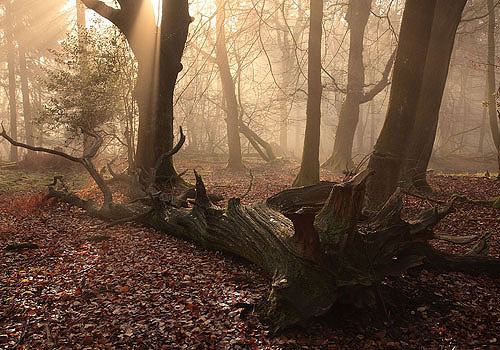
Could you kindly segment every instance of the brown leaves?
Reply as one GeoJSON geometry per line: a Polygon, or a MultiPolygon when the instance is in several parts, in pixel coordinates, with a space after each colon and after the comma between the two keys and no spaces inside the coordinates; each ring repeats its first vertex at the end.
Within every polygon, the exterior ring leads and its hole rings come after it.
{"type": "MultiPolygon", "coordinates": [[[[30,317],[30,328],[24,340],[25,348],[44,349],[51,343],[53,348],[74,348],[76,344],[89,348],[206,349],[425,349],[481,348],[482,344],[497,346],[500,329],[499,282],[485,277],[475,278],[461,274],[438,274],[429,272],[385,280],[381,292],[390,287],[398,291],[397,300],[387,299],[388,319],[384,322],[371,320],[372,314],[360,314],[359,320],[351,320],[358,315],[351,313],[338,324],[330,325],[326,319],[272,338],[258,316],[260,308],[250,309],[244,314],[238,304],[258,304],[267,298],[269,281],[255,268],[225,256],[132,224],[121,225],[101,231],[102,222],[90,218],[80,211],[61,205],[44,207],[27,215],[11,215],[9,211],[1,211],[8,204],[24,198],[25,194],[0,194],[0,248],[12,242],[36,242],[40,248],[23,254],[0,252],[0,349],[11,347],[22,335],[24,317],[30,317]],[[107,239],[88,239],[102,236],[107,239]]],[[[439,228],[440,232],[457,235],[472,235],[488,231],[493,233],[490,252],[499,257],[499,211],[459,202],[456,213],[450,215],[439,228]]],[[[246,201],[256,201],[287,187],[298,169],[294,163],[274,165],[252,162],[254,185],[246,201]]],[[[476,199],[484,199],[500,193],[500,183],[488,179],[435,177],[430,180],[438,191],[437,198],[445,200],[454,192],[476,199]]],[[[246,192],[248,181],[246,173],[224,170],[225,162],[200,169],[208,189],[228,197],[246,192]]],[[[410,212],[428,204],[414,199],[407,199],[405,211],[410,212]]],[[[200,160],[179,167],[199,167],[200,160]]],[[[447,243],[439,243],[439,248],[452,249],[447,243]]]]}

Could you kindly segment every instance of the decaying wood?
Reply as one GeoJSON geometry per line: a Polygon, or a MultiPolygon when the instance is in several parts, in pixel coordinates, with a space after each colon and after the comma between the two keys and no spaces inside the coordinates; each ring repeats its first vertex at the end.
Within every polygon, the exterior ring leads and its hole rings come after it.
{"type": "MultiPolygon", "coordinates": [[[[442,207],[425,211],[412,221],[401,220],[401,192],[396,192],[368,225],[369,232],[359,233],[358,226],[365,198],[366,181],[372,173],[364,171],[348,181],[340,183],[326,183],[287,190],[271,197],[264,203],[242,205],[237,197],[230,199],[225,209],[215,206],[209,197],[201,177],[196,173],[195,197],[191,207],[178,207],[160,193],[156,193],[149,202],[141,201],[123,204],[111,203],[98,209],[92,202],[83,200],[74,194],[49,187],[49,195],[84,209],[92,215],[109,220],[120,220],[136,216],[139,221],[169,235],[192,241],[204,247],[239,256],[259,266],[272,278],[267,315],[275,330],[301,323],[332,310],[339,304],[351,304],[357,307],[371,306],[377,302],[377,287],[386,276],[398,276],[415,266],[469,273],[487,273],[494,276],[500,276],[500,260],[482,256],[454,256],[433,249],[427,242],[436,237],[432,228],[452,210],[453,200],[442,207]]],[[[476,253],[484,250],[482,246],[478,246],[476,253]]],[[[479,243],[486,244],[486,237],[479,243]]]]}

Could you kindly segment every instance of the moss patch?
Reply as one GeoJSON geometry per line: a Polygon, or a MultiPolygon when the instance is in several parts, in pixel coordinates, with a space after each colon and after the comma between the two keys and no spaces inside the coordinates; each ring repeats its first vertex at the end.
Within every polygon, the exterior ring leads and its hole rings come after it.
{"type": "MultiPolygon", "coordinates": [[[[19,169],[0,169],[0,193],[6,192],[29,191],[42,191],[47,189],[47,185],[53,181],[53,177],[61,174],[60,172],[46,171],[47,172],[35,171],[27,171],[19,169]]],[[[64,174],[64,180],[70,188],[75,190],[83,188],[87,186],[89,181],[89,176],[83,172],[75,172],[64,174]]]]}

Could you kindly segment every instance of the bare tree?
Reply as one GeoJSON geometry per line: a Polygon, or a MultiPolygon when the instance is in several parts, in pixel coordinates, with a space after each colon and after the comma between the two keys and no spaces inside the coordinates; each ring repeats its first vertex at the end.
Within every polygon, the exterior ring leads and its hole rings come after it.
{"type": "Polygon", "coordinates": [[[466,0],[443,0],[437,2],[435,10],[429,47],[427,55],[421,91],[416,113],[415,125],[410,136],[408,151],[401,170],[400,183],[416,187],[423,190],[430,190],[426,180],[427,167],[432,151],[436,134],[442,98],[445,86],[456,33],[462,14],[466,0]]]}
{"type": "Polygon", "coordinates": [[[293,183],[293,186],[301,186],[314,184],[319,182],[319,152],[320,136],[321,114],[321,98],[322,94],[321,71],[321,50],[322,32],[323,4],[323,0],[310,0],[310,19],[308,61],[308,93],[306,114],[307,118],[301,166],[300,170],[293,183]]]}
{"type": "Polygon", "coordinates": [[[377,209],[389,198],[396,189],[402,164],[405,158],[408,147],[408,141],[413,131],[416,117],[417,106],[421,91],[427,54],[431,36],[431,32],[436,4],[436,0],[408,0],[405,7],[394,69],[389,105],[384,125],[369,162],[369,166],[375,173],[368,183],[368,208],[377,209]]]}
{"type": "Polygon", "coordinates": [[[322,166],[341,171],[347,170],[353,168],[352,154],[352,150],[355,132],[358,125],[360,114],[360,105],[370,101],[388,85],[388,79],[393,63],[394,55],[390,57],[383,72],[381,80],[372,86],[368,91],[364,91],[365,85],[365,69],[363,61],[363,47],[365,30],[370,13],[372,0],[350,0],[346,15],[346,20],[349,24],[350,36],[347,87],[345,90],[346,96],[341,108],[339,116],[339,121],[335,137],[335,141],[333,151],[330,157],[322,166]]]}

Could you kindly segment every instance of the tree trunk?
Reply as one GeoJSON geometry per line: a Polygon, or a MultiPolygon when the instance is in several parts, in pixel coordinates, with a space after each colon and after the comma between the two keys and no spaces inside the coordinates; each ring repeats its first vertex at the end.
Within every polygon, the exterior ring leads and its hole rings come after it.
{"type": "Polygon", "coordinates": [[[350,40],[348,70],[348,80],[345,100],[342,105],[339,116],[339,122],[336,133],[333,152],[328,161],[324,165],[334,170],[341,171],[348,170],[353,167],[352,154],[352,150],[355,132],[358,124],[359,118],[361,100],[365,81],[365,73],[363,61],[363,48],[364,34],[370,13],[372,0],[350,0],[346,16],[350,32],[350,40]]]}
{"type": "Polygon", "coordinates": [[[282,86],[281,88],[284,96],[280,100],[280,133],[279,137],[280,143],[280,148],[286,155],[288,148],[288,138],[289,110],[288,101],[290,93],[291,79],[291,71],[293,66],[292,61],[291,49],[289,36],[290,34],[288,28],[282,32],[278,32],[278,35],[283,34],[283,39],[281,45],[281,72],[282,86]]]}
{"type": "Polygon", "coordinates": [[[238,124],[239,126],[239,132],[245,136],[250,143],[263,159],[267,162],[275,161],[276,157],[273,150],[271,145],[263,139],[240,120],[238,124]]]}
{"type": "MultiPolygon", "coordinates": [[[[109,20],[120,29],[125,36],[138,62],[138,74],[135,92],[135,96],[139,109],[139,120],[136,159],[136,167],[148,170],[156,168],[156,163],[163,153],[171,148],[173,144],[173,119],[172,102],[162,101],[161,106],[157,105],[160,98],[170,99],[178,72],[182,67],[180,60],[184,47],[187,34],[187,29],[191,19],[188,14],[188,1],[163,1],[162,13],[162,29],[159,31],[155,21],[154,9],[150,0],[120,0],[120,9],[113,8],[98,0],[80,0],[88,7],[109,20]]],[[[167,179],[174,183],[181,180],[175,171],[171,158],[164,158],[165,162],[157,170],[158,180],[167,179]]]]}
{"type": "Polygon", "coordinates": [[[388,202],[389,210],[385,212],[385,224],[362,235],[358,232],[357,227],[364,198],[366,180],[370,173],[366,170],[347,183],[336,184],[326,183],[287,190],[269,198],[265,203],[243,206],[237,198],[230,199],[226,209],[215,207],[209,201],[201,178],[196,174],[196,199],[192,208],[176,208],[157,199],[153,210],[139,203],[122,205],[114,204],[103,210],[97,210],[86,201],[66,192],[57,192],[51,189],[49,196],[58,197],[65,201],[83,208],[93,215],[113,220],[134,217],[139,221],[174,236],[192,241],[203,247],[239,256],[259,266],[273,278],[267,315],[275,331],[303,322],[326,313],[337,305],[346,304],[360,308],[375,306],[377,302],[377,288],[385,276],[399,276],[410,268],[424,264],[432,268],[473,273],[485,272],[495,276],[500,275],[500,263],[497,259],[469,256],[457,257],[433,250],[425,241],[433,238],[432,228],[451,210],[449,206],[442,210],[431,209],[423,213],[410,224],[400,219],[400,206],[391,207],[393,203],[401,203],[401,196],[388,202]]]}
{"type": "Polygon", "coordinates": [[[400,181],[408,186],[414,186],[421,190],[431,190],[426,180],[426,173],[429,160],[432,153],[438,122],[442,98],[447,78],[456,33],[466,1],[467,0],[439,0],[436,5],[431,35],[420,96],[417,108],[415,123],[410,138],[408,151],[401,170],[400,181]]]}
{"type": "MultiPolygon", "coordinates": [[[[87,57],[86,26],[86,8],[80,0],[76,0],[75,4],[76,10],[76,21],[78,37],[78,46],[80,58],[80,63],[79,68],[82,75],[87,71],[88,65],[87,57]]],[[[83,146],[82,155],[86,155],[91,150],[93,139],[86,134],[83,134],[83,146]]]]}
{"type": "MultiPolygon", "coordinates": [[[[8,79],[9,101],[10,127],[10,134],[15,140],[17,137],[17,108],[16,95],[15,54],[14,33],[12,8],[10,0],[5,1],[5,33],[7,49],[8,79]]],[[[10,161],[14,162],[18,162],[18,152],[17,147],[11,146],[10,155],[10,161]]]]}
{"type": "Polygon", "coordinates": [[[319,151],[320,137],[322,84],[321,81],[321,50],[322,32],[323,0],[310,0],[310,24],[308,48],[308,94],[306,112],[306,125],[303,150],[302,157],[301,168],[294,181],[292,186],[301,186],[314,184],[319,182],[319,151]]]}
{"type": "MultiPolygon", "coordinates": [[[[173,109],[174,91],[178,75],[183,68],[181,60],[183,54],[188,33],[188,27],[192,20],[189,14],[188,0],[163,0],[161,28],[161,33],[159,63],[158,109],[154,133],[155,144],[154,153],[158,157],[172,149],[174,144],[173,129],[173,119],[174,121],[173,109]]],[[[156,181],[170,181],[178,177],[173,165],[172,157],[167,157],[156,170],[156,181]]]]}
{"type": "Polygon", "coordinates": [[[499,169],[500,174],[500,137],[498,124],[495,93],[496,93],[495,68],[496,61],[495,58],[495,25],[496,21],[495,16],[495,8],[492,0],[487,0],[489,14],[488,29],[488,67],[487,71],[488,77],[487,83],[488,89],[488,111],[490,128],[493,142],[497,152],[497,157],[499,169]]]}
{"type": "Polygon", "coordinates": [[[223,91],[223,95],[225,100],[228,147],[229,151],[228,168],[237,169],[244,167],[242,160],[241,147],[238,124],[239,117],[238,108],[238,104],[236,96],[233,78],[230,70],[227,53],[225,33],[225,0],[217,0],[216,19],[216,62],[219,68],[219,72],[223,91]]]}
{"type": "Polygon", "coordinates": [[[408,141],[412,133],[415,121],[418,101],[421,90],[428,48],[430,40],[436,0],[407,0],[404,11],[399,40],[387,115],[381,132],[368,165],[375,173],[368,183],[368,208],[372,210],[379,208],[391,195],[397,187],[402,163],[407,153],[408,141]]]}
{"type": "Polygon", "coordinates": [[[28,81],[28,73],[26,61],[26,52],[24,48],[23,44],[19,43],[19,62],[22,97],[23,99],[23,110],[24,120],[26,139],[26,144],[34,145],[33,127],[32,116],[32,111],[30,99],[30,91],[28,81]]]}
{"type": "MultiPolygon", "coordinates": [[[[484,151],[484,138],[486,131],[488,108],[483,106],[482,113],[480,132],[479,136],[478,145],[478,153],[483,155],[484,151]]],[[[485,84],[485,94],[484,101],[488,101],[488,84],[485,84]]],[[[486,76],[486,80],[487,82],[487,78],[486,76]]]]}

